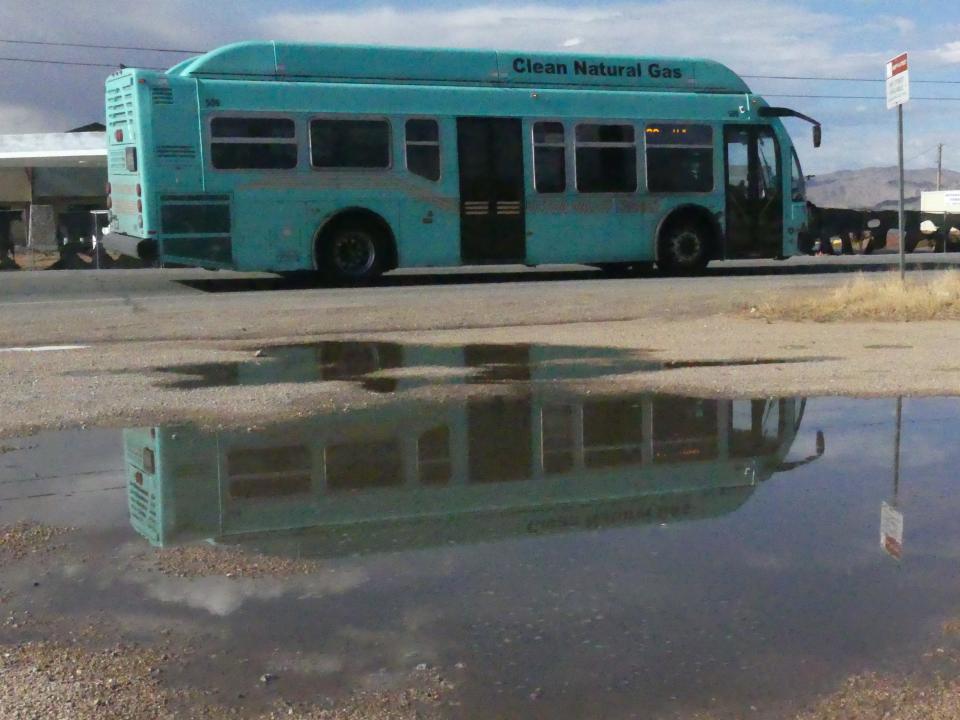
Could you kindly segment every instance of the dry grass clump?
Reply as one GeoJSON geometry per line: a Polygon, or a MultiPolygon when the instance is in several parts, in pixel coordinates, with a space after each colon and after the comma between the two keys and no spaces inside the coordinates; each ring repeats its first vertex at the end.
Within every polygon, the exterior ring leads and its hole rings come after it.
{"type": "Polygon", "coordinates": [[[872,320],[911,321],[960,318],[960,271],[951,270],[901,281],[897,273],[884,273],[874,278],[861,273],[834,290],[800,296],[783,296],[749,309],[750,315],[770,319],[824,322],[850,320],[872,320]]]}

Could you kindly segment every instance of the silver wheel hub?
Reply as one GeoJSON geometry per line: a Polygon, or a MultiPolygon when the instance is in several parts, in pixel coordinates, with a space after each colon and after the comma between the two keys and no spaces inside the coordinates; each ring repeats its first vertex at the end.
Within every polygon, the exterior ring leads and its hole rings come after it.
{"type": "Polygon", "coordinates": [[[362,275],[372,268],[376,259],[376,249],[372,238],[367,233],[360,231],[349,231],[336,235],[332,250],[332,258],[337,270],[346,275],[362,275]]]}

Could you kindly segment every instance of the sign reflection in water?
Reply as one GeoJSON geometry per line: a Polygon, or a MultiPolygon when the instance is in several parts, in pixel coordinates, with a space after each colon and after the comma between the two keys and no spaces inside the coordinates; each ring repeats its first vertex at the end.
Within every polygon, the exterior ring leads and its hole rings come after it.
{"type": "MultiPolygon", "coordinates": [[[[256,431],[201,431],[187,425],[127,430],[124,435],[131,523],[137,531],[158,547],[199,539],[246,544],[269,553],[334,556],[646,523],[659,523],[718,516],[736,510],[771,474],[797,465],[784,463],[801,422],[804,399],[714,400],[659,395],[595,396],[557,396],[525,385],[518,394],[471,399],[461,404],[434,405],[400,401],[380,407],[350,410],[256,431]]],[[[816,459],[824,451],[820,441],[814,454],[800,464],[816,459]]]]}

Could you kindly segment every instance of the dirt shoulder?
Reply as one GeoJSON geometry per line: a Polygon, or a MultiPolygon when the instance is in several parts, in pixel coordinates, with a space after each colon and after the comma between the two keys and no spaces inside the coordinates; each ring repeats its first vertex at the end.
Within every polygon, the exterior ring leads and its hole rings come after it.
{"type": "MultiPolygon", "coordinates": [[[[786,296],[825,297],[844,280],[836,277],[606,280],[571,282],[536,282],[334,290],[300,289],[277,292],[210,293],[170,287],[148,274],[144,285],[122,272],[108,277],[97,295],[76,302],[45,299],[0,308],[0,347],[78,342],[89,348],[46,352],[0,352],[0,435],[13,436],[41,428],[93,424],[119,427],[188,421],[220,425],[247,425],[386,400],[353,382],[318,382],[281,372],[247,385],[226,382],[203,388],[173,387],[177,378],[159,369],[196,364],[257,376],[258,354],[275,346],[339,339],[377,340],[412,345],[520,344],[619,349],[629,359],[624,374],[606,373],[590,382],[590,392],[660,391],[723,396],[814,395],[960,395],[960,362],[951,355],[960,340],[960,325],[951,321],[897,322],[873,321],[822,323],[764,319],[751,314],[748,308],[786,296]]],[[[467,393],[504,391],[502,385],[400,383],[397,387],[413,396],[438,400],[467,393]]],[[[396,375],[425,375],[437,368],[405,368],[396,375]]]]}
{"type": "MultiPolygon", "coordinates": [[[[761,321],[716,315],[698,320],[656,320],[397,333],[353,334],[341,337],[446,346],[523,343],[621,349],[641,363],[642,369],[590,380],[591,392],[661,391],[734,397],[780,395],[960,395],[960,362],[951,355],[960,340],[960,326],[952,322],[823,324],[761,321]]],[[[191,365],[256,368],[258,351],[276,344],[307,341],[306,336],[274,338],[271,343],[246,341],[138,342],[98,344],[86,349],[57,352],[0,354],[0,370],[5,380],[0,402],[0,434],[10,436],[45,427],[86,425],[128,426],[190,421],[221,425],[250,425],[301,415],[387,401],[388,396],[372,393],[353,382],[287,382],[280,372],[272,383],[188,389],[170,386],[192,375],[173,375],[158,368],[191,365]]],[[[503,385],[478,386],[444,383],[405,390],[412,397],[440,400],[468,393],[503,391],[503,385]]],[[[406,368],[402,376],[416,375],[418,368],[406,368]]]]}

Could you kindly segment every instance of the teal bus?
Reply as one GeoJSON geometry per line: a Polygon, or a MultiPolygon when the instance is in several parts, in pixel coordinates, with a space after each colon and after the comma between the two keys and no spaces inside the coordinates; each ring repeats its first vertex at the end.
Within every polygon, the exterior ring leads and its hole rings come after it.
{"type": "Polygon", "coordinates": [[[363,407],[253,430],[205,430],[185,425],[124,430],[128,507],[133,528],[155,546],[166,547],[200,541],[252,547],[260,552],[328,557],[473,543],[618,527],[700,520],[735,512],[771,476],[814,461],[824,453],[820,439],[814,455],[788,462],[804,414],[804,399],[715,400],[642,394],[608,397],[573,395],[561,398],[537,390],[507,397],[473,397],[459,404],[433,405],[407,401],[363,407]]]}
{"type": "Polygon", "coordinates": [[[795,117],[813,123],[814,146],[819,146],[820,125],[790,108],[771,107],[731,70],[714,61],[684,58],[622,57],[471,50],[437,50],[249,41],[222,47],[161,72],[124,68],[106,79],[109,231],[104,248],[155,263],[254,271],[321,273],[334,281],[363,281],[391,269],[486,264],[585,264],[611,268],[653,265],[670,272],[696,272],[712,259],[785,257],[802,252],[807,213],[803,172],[781,117],[795,117]]]}

